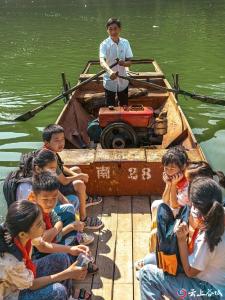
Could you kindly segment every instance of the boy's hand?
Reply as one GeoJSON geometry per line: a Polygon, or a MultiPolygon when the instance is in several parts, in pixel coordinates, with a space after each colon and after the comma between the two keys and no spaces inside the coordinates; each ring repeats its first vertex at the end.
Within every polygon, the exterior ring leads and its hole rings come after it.
{"type": "Polygon", "coordinates": [[[70,249],[69,254],[74,255],[72,256],[77,256],[82,253],[88,256],[90,256],[90,252],[89,247],[83,245],[79,245],[77,246],[71,246],[70,249]]]}
{"type": "Polygon", "coordinates": [[[80,280],[84,280],[87,274],[87,268],[85,267],[77,267],[76,262],[72,264],[68,269],[68,270],[71,274],[71,279],[80,280]]]}
{"type": "Polygon", "coordinates": [[[121,66],[125,66],[124,67],[126,66],[126,62],[122,60],[119,60],[118,64],[121,66]]]}
{"type": "Polygon", "coordinates": [[[118,72],[114,72],[112,71],[110,75],[110,79],[113,80],[115,80],[118,76],[118,72]]]}
{"type": "Polygon", "coordinates": [[[52,242],[57,235],[58,233],[57,229],[53,227],[53,228],[46,230],[45,231],[42,237],[43,240],[47,242],[52,242]]]}
{"type": "Polygon", "coordinates": [[[187,236],[189,232],[189,229],[187,223],[183,222],[182,222],[175,231],[176,235],[177,235],[177,239],[180,241],[185,241],[186,243],[187,236]]]}
{"type": "Polygon", "coordinates": [[[85,225],[85,223],[80,221],[75,221],[74,223],[73,221],[74,230],[76,231],[83,232],[85,225]]]}
{"type": "Polygon", "coordinates": [[[171,183],[171,180],[168,175],[164,172],[163,173],[163,181],[166,183],[171,183]]]}
{"type": "Polygon", "coordinates": [[[173,176],[171,181],[173,185],[176,185],[181,179],[182,181],[182,179],[184,176],[182,172],[180,172],[178,173],[173,176]]]}

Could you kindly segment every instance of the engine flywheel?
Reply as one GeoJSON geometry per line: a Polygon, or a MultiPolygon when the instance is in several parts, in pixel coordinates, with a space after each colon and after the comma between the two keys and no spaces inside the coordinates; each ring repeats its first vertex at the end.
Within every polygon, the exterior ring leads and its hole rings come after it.
{"type": "Polygon", "coordinates": [[[127,124],[122,122],[116,122],[118,123],[113,123],[104,128],[101,134],[100,140],[102,148],[107,149],[116,149],[129,148],[133,148],[137,146],[137,136],[133,128],[127,124]]]}

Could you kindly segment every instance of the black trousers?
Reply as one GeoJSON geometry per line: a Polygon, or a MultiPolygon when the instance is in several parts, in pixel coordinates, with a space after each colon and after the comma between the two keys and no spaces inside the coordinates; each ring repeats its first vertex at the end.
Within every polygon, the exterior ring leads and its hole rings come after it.
{"type": "Polygon", "coordinates": [[[118,106],[118,103],[116,103],[116,93],[118,98],[119,104],[121,106],[128,105],[128,86],[126,89],[120,92],[113,92],[105,89],[106,106],[118,106]]]}

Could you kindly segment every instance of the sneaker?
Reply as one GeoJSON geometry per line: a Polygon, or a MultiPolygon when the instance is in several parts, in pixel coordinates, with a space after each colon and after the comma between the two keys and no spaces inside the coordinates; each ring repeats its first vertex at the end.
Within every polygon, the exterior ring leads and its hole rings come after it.
{"type": "Polygon", "coordinates": [[[97,217],[91,216],[89,216],[85,218],[86,219],[82,221],[85,223],[85,228],[88,229],[93,230],[97,230],[103,227],[104,226],[101,220],[97,217]]]}

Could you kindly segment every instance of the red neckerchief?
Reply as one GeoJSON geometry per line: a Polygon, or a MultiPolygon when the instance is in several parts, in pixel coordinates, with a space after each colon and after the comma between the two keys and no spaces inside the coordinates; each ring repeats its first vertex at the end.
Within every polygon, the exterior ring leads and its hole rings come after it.
{"type": "Polygon", "coordinates": [[[195,241],[198,235],[199,231],[199,229],[197,228],[195,229],[190,242],[188,244],[188,252],[190,256],[193,252],[194,250],[194,247],[195,241]]]}
{"type": "MultiPolygon", "coordinates": [[[[49,213],[44,213],[43,211],[43,219],[46,226],[46,230],[48,230],[52,228],[53,228],[52,221],[49,213]]],[[[56,238],[55,237],[52,241],[52,243],[55,243],[56,242],[56,238]]]]}
{"type": "Polygon", "coordinates": [[[25,264],[27,269],[31,270],[34,276],[35,279],[36,275],[36,266],[32,261],[30,257],[30,253],[32,245],[31,244],[31,240],[30,240],[27,242],[25,248],[16,237],[15,239],[14,237],[14,242],[18,249],[21,251],[23,258],[25,264]]]}
{"type": "Polygon", "coordinates": [[[182,190],[187,186],[188,182],[185,176],[183,176],[183,177],[176,185],[176,186],[178,190],[182,190]]]}
{"type": "Polygon", "coordinates": [[[52,226],[51,218],[49,213],[44,213],[43,211],[43,219],[46,225],[46,230],[50,229],[54,226],[52,226]]]}

